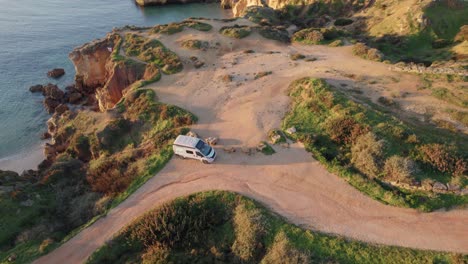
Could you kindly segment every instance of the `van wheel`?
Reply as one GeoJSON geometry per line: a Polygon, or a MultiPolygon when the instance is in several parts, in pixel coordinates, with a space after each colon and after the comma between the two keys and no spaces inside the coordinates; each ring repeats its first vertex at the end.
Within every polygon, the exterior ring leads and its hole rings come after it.
{"type": "Polygon", "coordinates": [[[201,161],[205,164],[209,164],[209,162],[205,160],[203,160],[201,161]]]}
{"type": "Polygon", "coordinates": [[[185,159],[185,157],[181,155],[177,154],[175,155],[180,159],[185,159]]]}

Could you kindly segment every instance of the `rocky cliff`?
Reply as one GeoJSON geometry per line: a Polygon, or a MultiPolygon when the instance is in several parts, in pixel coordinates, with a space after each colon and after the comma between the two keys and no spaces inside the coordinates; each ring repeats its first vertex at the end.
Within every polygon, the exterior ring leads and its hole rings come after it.
{"type": "Polygon", "coordinates": [[[110,35],[103,39],[93,41],[75,49],[68,55],[75,67],[76,74],[75,78],[77,87],[80,90],[85,90],[88,92],[93,92],[97,87],[101,87],[105,84],[107,77],[107,69],[106,65],[111,55],[114,44],[114,39],[110,35]]]}
{"type": "Polygon", "coordinates": [[[75,82],[75,88],[82,93],[95,98],[100,110],[103,111],[114,107],[116,103],[120,101],[126,90],[134,83],[143,79],[147,80],[152,78],[156,73],[146,63],[130,59],[123,59],[115,58],[115,54],[120,52],[113,49],[119,49],[120,35],[113,33],[102,39],[91,42],[75,49],[69,56],[73,63],[76,71],[75,82]]]}

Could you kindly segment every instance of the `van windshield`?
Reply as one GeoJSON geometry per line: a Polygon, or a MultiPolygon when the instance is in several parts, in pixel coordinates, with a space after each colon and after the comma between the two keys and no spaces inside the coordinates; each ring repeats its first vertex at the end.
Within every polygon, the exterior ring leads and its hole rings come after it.
{"type": "Polygon", "coordinates": [[[197,143],[196,148],[201,151],[204,156],[207,156],[211,151],[211,147],[202,141],[201,140],[197,143]]]}

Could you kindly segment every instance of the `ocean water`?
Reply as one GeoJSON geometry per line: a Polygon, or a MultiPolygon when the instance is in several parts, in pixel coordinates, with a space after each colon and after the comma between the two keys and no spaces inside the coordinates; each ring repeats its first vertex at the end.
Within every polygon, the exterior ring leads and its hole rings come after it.
{"type": "Polygon", "coordinates": [[[28,89],[32,85],[49,83],[56,83],[62,88],[69,84],[73,83],[74,69],[68,58],[68,53],[74,48],[94,39],[103,37],[114,27],[120,27],[128,24],[141,26],[159,24],[177,21],[190,17],[200,17],[223,18],[230,15],[215,4],[191,4],[140,8],[131,0],[14,0],[0,0],[0,160],[22,153],[39,144],[40,134],[46,131],[45,122],[49,117],[42,107],[42,96],[38,94],[31,94],[28,89]],[[46,76],[47,71],[56,67],[65,69],[66,75],[57,80],[51,79],[46,76]]]}

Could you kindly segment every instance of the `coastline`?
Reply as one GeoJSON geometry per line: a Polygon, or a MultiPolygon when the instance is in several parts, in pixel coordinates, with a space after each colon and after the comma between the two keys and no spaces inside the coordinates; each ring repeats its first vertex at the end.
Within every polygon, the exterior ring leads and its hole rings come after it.
{"type": "Polygon", "coordinates": [[[43,149],[44,143],[42,142],[35,145],[30,148],[26,149],[20,153],[2,158],[0,158],[0,170],[7,170],[14,171],[20,174],[25,170],[33,169],[37,169],[37,167],[45,158],[43,153],[43,149]]]}

